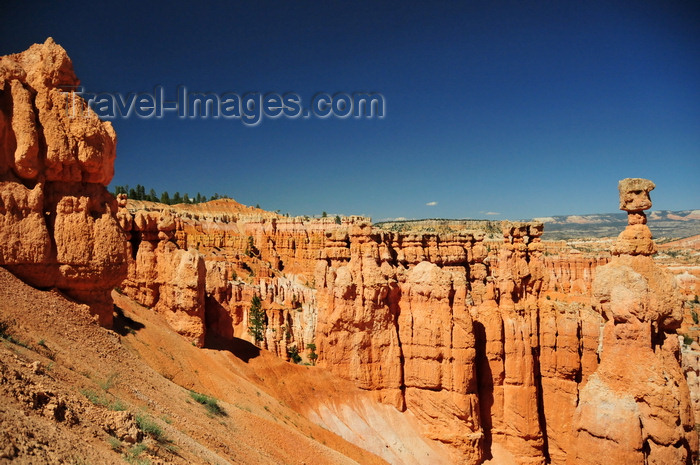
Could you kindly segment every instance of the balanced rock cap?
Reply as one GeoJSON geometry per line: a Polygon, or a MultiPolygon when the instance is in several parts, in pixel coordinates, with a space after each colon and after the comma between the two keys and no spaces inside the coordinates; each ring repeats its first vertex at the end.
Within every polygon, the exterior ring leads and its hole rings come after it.
{"type": "Polygon", "coordinates": [[[652,204],[649,194],[656,186],[652,181],[641,178],[627,178],[619,181],[618,186],[620,201],[620,209],[629,212],[636,212],[645,210],[651,208],[652,204]]]}

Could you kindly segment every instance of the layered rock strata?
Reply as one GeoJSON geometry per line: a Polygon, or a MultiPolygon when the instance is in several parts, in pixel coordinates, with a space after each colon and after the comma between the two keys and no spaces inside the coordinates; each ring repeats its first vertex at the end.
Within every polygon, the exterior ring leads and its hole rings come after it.
{"type": "Polygon", "coordinates": [[[65,51],[50,38],[43,44],[35,44],[22,53],[0,57],[0,264],[30,284],[43,288],[56,287],[75,299],[89,304],[103,325],[112,325],[111,289],[122,281],[126,273],[126,237],[116,221],[117,206],[115,200],[105,189],[113,177],[116,137],[110,122],[103,122],[90,112],[82,99],[69,91],[80,83],[65,51]]]}

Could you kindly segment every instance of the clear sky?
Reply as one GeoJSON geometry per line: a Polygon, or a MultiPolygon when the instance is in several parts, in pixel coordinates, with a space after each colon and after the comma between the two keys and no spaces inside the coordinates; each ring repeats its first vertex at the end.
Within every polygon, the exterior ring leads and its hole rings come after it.
{"type": "Polygon", "coordinates": [[[700,4],[696,1],[586,1],[325,2],[309,1],[183,2],[45,2],[4,0],[0,18],[0,54],[19,52],[51,36],[66,49],[87,92],[148,93],[161,84],[167,98],[174,99],[178,84],[202,93],[297,92],[306,107],[317,92],[380,92],[386,101],[384,118],[265,118],[254,128],[237,119],[180,119],[173,113],[159,119],[117,118],[112,121],[118,136],[115,185],[144,185],[157,191],[228,194],[240,202],[294,215],[335,214],[366,214],[376,221],[387,218],[526,218],[552,215],[612,212],[617,210],[617,181],[625,177],[646,177],[655,181],[654,209],[700,209],[700,4]]]}

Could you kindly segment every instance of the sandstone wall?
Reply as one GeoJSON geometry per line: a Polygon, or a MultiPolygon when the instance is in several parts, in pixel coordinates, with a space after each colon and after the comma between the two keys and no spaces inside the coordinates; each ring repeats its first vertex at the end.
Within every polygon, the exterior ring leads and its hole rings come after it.
{"type": "MultiPolygon", "coordinates": [[[[582,293],[589,289],[593,274],[590,260],[568,264],[558,257],[548,262],[542,253],[541,224],[505,224],[502,242],[484,242],[484,232],[444,234],[391,232],[373,229],[367,218],[348,218],[340,222],[239,213],[225,214],[215,209],[240,209],[230,202],[188,215],[167,206],[149,206],[158,211],[146,212],[135,202],[130,209],[136,215],[153,215],[147,235],[135,220],[131,243],[137,247],[123,291],[159,311],[167,311],[158,303],[163,281],[155,263],[166,260],[163,254],[186,248],[197,249],[205,260],[204,316],[196,342],[203,345],[205,333],[213,339],[237,337],[253,341],[247,331],[249,302],[254,294],[261,296],[268,323],[262,346],[286,358],[288,349],[295,346],[308,362],[307,343],[317,344],[318,362],[401,410],[410,409],[422,422],[426,436],[454,447],[456,461],[477,464],[488,458],[493,442],[505,446],[524,463],[544,463],[551,449],[555,456],[565,454],[579,383],[596,368],[600,318],[588,305],[560,298],[552,291],[555,300],[544,300],[553,279],[562,285],[577,280],[582,293]],[[175,233],[156,242],[158,217],[174,215],[175,233]],[[586,334],[583,344],[577,335],[586,334]]],[[[202,315],[201,299],[189,299],[189,315],[202,315]]]]}

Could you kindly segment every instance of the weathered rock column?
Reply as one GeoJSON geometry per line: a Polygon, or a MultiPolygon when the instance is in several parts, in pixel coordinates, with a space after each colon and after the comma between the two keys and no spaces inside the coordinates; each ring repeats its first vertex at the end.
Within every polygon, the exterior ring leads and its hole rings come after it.
{"type": "Polygon", "coordinates": [[[101,121],[77,94],[66,91],[80,84],[74,73],[72,64],[64,49],[49,38],[42,44],[36,44],[21,53],[0,57],[0,264],[29,284],[44,288],[55,287],[77,300],[88,304],[103,326],[111,326],[113,315],[111,289],[122,281],[127,271],[127,238],[118,223],[116,199],[105,189],[113,177],[116,136],[110,123],[101,121]]]}
{"type": "Polygon", "coordinates": [[[527,284],[538,280],[531,277],[528,260],[529,223],[507,222],[502,225],[504,241],[499,250],[498,265],[495,274],[499,295],[498,306],[502,320],[504,336],[503,350],[504,366],[503,393],[503,433],[506,448],[514,455],[518,464],[541,465],[545,463],[545,457],[543,453],[544,441],[539,416],[538,393],[538,366],[534,349],[538,346],[536,322],[536,296],[528,294],[527,284]]]}
{"type": "Polygon", "coordinates": [[[651,181],[636,178],[619,181],[620,209],[628,212],[629,223],[612,248],[613,258],[609,264],[598,268],[593,286],[593,305],[606,321],[603,336],[601,363],[581,391],[573,425],[573,446],[566,462],[571,465],[618,464],[634,465],[669,464],[690,465],[698,449],[698,440],[691,408],[688,387],[679,363],[679,344],[676,331],[682,320],[682,303],[671,275],[656,265],[651,257],[656,251],[643,210],[651,207],[649,193],[655,186],[651,181]]]}
{"type": "Polygon", "coordinates": [[[399,290],[394,269],[381,258],[377,237],[372,235],[370,223],[358,223],[350,228],[348,237],[339,232],[328,250],[328,259],[319,262],[316,268],[315,282],[318,287],[318,307],[324,310],[318,314],[316,341],[319,356],[318,363],[354,381],[360,388],[376,391],[382,401],[402,410],[406,408],[402,390],[403,378],[399,338],[396,326],[398,294],[399,290]],[[349,236],[349,260],[345,261],[340,246],[347,241],[349,236]]]}

